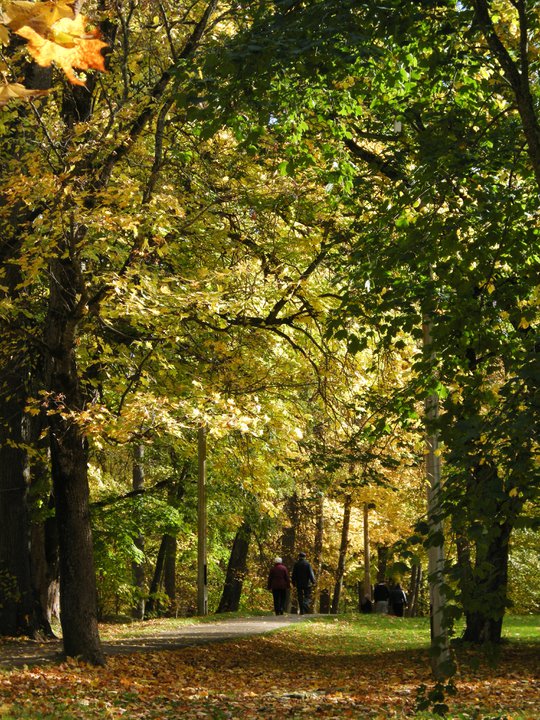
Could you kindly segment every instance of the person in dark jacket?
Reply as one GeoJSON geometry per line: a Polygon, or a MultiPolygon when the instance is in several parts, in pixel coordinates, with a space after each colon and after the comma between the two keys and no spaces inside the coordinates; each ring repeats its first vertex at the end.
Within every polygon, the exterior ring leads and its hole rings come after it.
{"type": "Polygon", "coordinates": [[[306,554],[302,552],[298,554],[298,559],[294,564],[291,577],[292,582],[296,589],[300,614],[305,614],[309,612],[312,586],[315,584],[315,578],[313,570],[306,558],[306,554]]]}
{"type": "Polygon", "coordinates": [[[407,597],[399,582],[390,588],[389,595],[390,613],[399,617],[403,617],[404,613],[404,608],[407,604],[407,597]]]}
{"type": "Polygon", "coordinates": [[[283,615],[285,609],[287,597],[287,591],[290,587],[290,579],[288,569],[283,563],[281,557],[274,558],[274,564],[269,573],[267,586],[272,592],[273,596],[274,610],[276,615],[283,615]]]}
{"type": "Polygon", "coordinates": [[[374,588],[374,592],[375,612],[378,613],[387,614],[388,610],[389,590],[387,585],[385,581],[381,581],[376,584],[374,588]]]}

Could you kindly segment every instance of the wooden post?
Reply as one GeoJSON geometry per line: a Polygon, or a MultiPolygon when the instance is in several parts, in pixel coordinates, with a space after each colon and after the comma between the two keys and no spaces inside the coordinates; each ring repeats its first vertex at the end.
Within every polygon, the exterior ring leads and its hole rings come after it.
{"type": "Polygon", "coordinates": [[[197,607],[198,615],[204,616],[208,614],[207,560],[207,519],[206,496],[206,427],[201,426],[198,431],[198,546],[197,607]]]}

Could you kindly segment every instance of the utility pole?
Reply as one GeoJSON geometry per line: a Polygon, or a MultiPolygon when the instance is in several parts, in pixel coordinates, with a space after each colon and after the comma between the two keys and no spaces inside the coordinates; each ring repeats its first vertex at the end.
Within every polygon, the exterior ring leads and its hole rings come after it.
{"type": "MultiPolygon", "coordinates": [[[[433,392],[425,399],[426,445],[427,510],[427,516],[431,540],[428,550],[428,577],[430,594],[432,670],[435,677],[442,679],[449,674],[444,670],[450,659],[448,636],[445,628],[443,615],[446,600],[443,589],[445,556],[440,502],[441,488],[441,465],[437,430],[432,428],[439,415],[439,402],[437,393],[433,392]],[[439,538],[434,542],[433,537],[439,538]]],[[[432,355],[431,317],[425,315],[423,325],[423,337],[424,349],[432,355]]]]}
{"type": "Polygon", "coordinates": [[[197,608],[198,615],[203,616],[208,615],[207,559],[207,518],[206,495],[206,438],[207,430],[205,425],[198,428],[198,543],[197,608]]]}

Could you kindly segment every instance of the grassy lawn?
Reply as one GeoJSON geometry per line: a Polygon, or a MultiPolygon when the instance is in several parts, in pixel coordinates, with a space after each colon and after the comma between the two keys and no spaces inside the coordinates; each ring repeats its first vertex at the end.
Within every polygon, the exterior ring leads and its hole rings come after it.
{"type": "MultiPolygon", "coordinates": [[[[94,668],[72,661],[59,665],[0,673],[0,719],[5,720],[87,720],[101,718],[121,718],[153,720],[227,720],[338,718],[372,719],[405,718],[432,719],[435,715],[415,712],[418,687],[431,684],[429,657],[429,622],[425,619],[400,619],[391,617],[343,615],[310,619],[264,636],[184,649],[110,657],[106,668],[94,668]]],[[[456,648],[459,671],[456,679],[457,695],[448,699],[450,719],[457,720],[539,720],[540,631],[538,617],[509,617],[505,622],[505,639],[497,659],[462,645],[456,648]]],[[[162,620],[103,628],[103,637],[118,638],[118,631],[136,637],[179,629],[194,620],[162,620]]]]}

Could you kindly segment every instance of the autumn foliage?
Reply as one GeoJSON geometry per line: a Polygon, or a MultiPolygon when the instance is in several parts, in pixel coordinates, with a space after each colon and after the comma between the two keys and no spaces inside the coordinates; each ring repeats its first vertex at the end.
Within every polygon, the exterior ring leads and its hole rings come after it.
{"type": "MultiPolygon", "coordinates": [[[[423,626],[424,644],[413,641],[419,628],[413,623],[389,617],[384,618],[385,627],[374,617],[361,621],[362,626],[342,618],[311,622],[266,636],[214,645],[110,657],[106,668],[93,668],[73,660],[56,666],[27,668],[0,675],[0,715],[18,718],[15,708],[24,699],[25,717],[38,717],[77,718],[202,718],[395,718],[415,716],[419,686],[431,683],[427,645],[428,625],[423,626]]],[[[533,720],[540,698],[539,689],[534,680],[540,670],[538,653],[532,646],[508,644],[496,665],[467,651],[460,652],[460,672],[456,680],[457,694],[448,700],[451,718],[499,718],[533,720]]]]}
{"type": "MultiPolygon", "coordinates": [[[[70,82],[77,85],[85,85],[84,80],[77,75],[77,70],[94,70],[105,71],[104,58],[101,51],[107,44],[101,40],[100,30],[92,25],[86,16],[74,12],[74,3],[58,2],[54,1],[37,3],[20,0],[0,2],[0,20],[2,24],[0,39],[6,45],[9,41],[9,29],[27,41],[27,50],[37,64],[45,67],[55,64],[61,68],[70,82]]],[[[0,104],[4,104],[13,98],[34,97],[45,93],[43,91],[28,90],[19,84],[11,84],[5,81],[0,91],[0,104]]]]}

